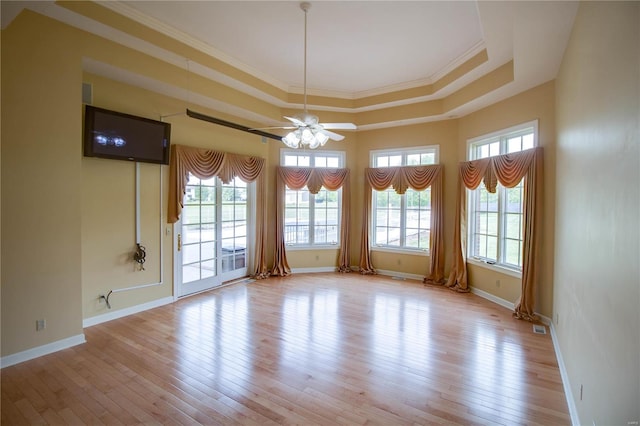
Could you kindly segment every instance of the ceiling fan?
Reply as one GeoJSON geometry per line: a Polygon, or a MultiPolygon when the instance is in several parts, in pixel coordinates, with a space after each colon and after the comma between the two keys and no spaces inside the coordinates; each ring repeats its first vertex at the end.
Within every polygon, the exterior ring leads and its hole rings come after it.
{"type": "Polygon", "coordinates": [[[292,117],[284,116],[284,118],[292,122],[293,126],[271,127],[274,128],[292,130],[281,140],[288,146],[292,148],[297,148],[301,146],[305,146],[314,149],[320,146],[324,146],[329,139],[336,141],[343,140],[345,137],[329,130],[353,130],[357,129],[356,125],[352,123],[320,123],[318,117],[308,113],[307,108],[307,14],[311,6],[310,2],[301,2],[300,7],[304,12],[304,107],[303,114],[292,117]]]}

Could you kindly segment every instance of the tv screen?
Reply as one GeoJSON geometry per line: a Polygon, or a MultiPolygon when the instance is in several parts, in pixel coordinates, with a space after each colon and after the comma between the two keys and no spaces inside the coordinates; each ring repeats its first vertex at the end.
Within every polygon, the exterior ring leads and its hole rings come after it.
{"type": "Polygon", "coordinates": [[[154,120],[87,105],[86,104],[85,115],[84,142],[84,156],[163,164],[169,164],[170,132],[171,127],[169,123],[154,120]]]}

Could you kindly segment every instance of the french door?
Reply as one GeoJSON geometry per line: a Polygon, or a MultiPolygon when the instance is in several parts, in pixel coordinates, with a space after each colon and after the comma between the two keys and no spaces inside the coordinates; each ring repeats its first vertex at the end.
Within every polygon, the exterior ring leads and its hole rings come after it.
{"type": "Polygon", "coordinates": [[[202,180],[190,174],[185,193],[181,218],[175,225],[175,274],[177,293],[179,297],[213,288],[227,281],[246,276],[248,259],[248,246],[247,223],[249,191],[246,183],[237,178],[226,185],[216,177],[206,180],[202,180]]]}

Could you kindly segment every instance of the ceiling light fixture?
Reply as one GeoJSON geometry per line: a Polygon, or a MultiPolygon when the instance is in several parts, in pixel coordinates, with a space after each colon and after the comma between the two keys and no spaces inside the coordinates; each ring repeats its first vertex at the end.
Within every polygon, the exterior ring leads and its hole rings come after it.
{"type": "Polygon", "coordinates": [[[323,131],[324,129],[318,125],[317,117],[311,116],[307,113],[307,13],[311,6],[310,2],[301,2],[300,7],[304,13],[304,120],[295,120],[290,119],[299,127],[289,133],[281,139],[289,148],[297,148],[301,146],[306,146],[313,149],[324,146],[329,138],[323,131]]]}

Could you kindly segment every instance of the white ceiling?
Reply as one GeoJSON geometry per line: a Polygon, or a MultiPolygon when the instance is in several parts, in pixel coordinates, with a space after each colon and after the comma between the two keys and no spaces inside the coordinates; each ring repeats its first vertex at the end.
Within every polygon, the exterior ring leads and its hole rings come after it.
{"type": "MultiPolygon", "coordinates": [[[[314,1],[308,13],[308,63],[307,84],[309,93],[344,98],[359,98],[433,83],[485,48],[489,60],[430,96],[408,101],[413,102],[444,97],[510,61],[514,60],[514,81],[472,100],[441,117],[427,117],[430,120],[463,115],[555,78],[570,34],[578,4],[574,1],[509,2],[477,1],[314,1]]],[[[301,93],[303,84],[304,32],[304,13],[297,1],[105,1],[102,5],[199,49],[290,93],[301,93]]],[[[14,1],[1,0],[3,29],[25,7],[152,54],[163,55],[161,46],[148,46],[119,31],[113,30],[50,2],[14,1]]],[[[197,70],[198,64],[192,64],[192,70],[266,100],[269,95],[257,93],[255,89],[210,70],[197,70]]],[[[181,61],[174,54],[173,62],[181,61]]],[[[285,103],[280,107],[294,107],[285,103]]]]}
{"type": "MultiPolygon", "coordinates": [[[[482,30],[475,2],[357,2],[332,2],[320,1],[312,4],[307,20],[307,52],[308,88],[347,94],[365,92],[399,84],[420,82],[430,78],[482,43],[482,30]]],[[[244,1],[175,2],[159,1],[126,1],[125,4],[214,48],[227,58],[232,58],[241,68],[250,70],[286,87],[303,87],[304,33],[304,14],[298,2],[244,1]]]]}

